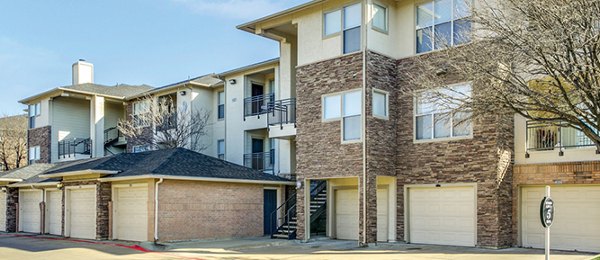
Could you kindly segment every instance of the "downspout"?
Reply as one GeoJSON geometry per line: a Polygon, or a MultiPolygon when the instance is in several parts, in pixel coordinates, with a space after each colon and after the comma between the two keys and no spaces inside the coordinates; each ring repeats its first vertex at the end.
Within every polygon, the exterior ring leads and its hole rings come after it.
{"type": "Polygon", "coordinates": [[[159,183],[160,185],[163,181],[163,178],[159,178],[161,179],[155,184],[155,191],[154,196],[155,194],[154,211],[154,242],[156,243],[158,240],[159,239],[158,234],[158,206],[159,198],[158,200],[159,183]]]}
{"type": "Polygon", "coordinates": [[[363,179],[362,183],[363,197],[363,237],[362,246],[367,246],[367,189],[366,191],[367,185],[366,183],[367,179],[367,165],[366,167],[367,159],[367,143],[367,127],[366,120],[367,116],[366,112],[367,98],[367,90],[366,86],[367,82],[367,50],[368,14],[369,14],[368,9],[368,0],[366,0],[362,3],[364,4],[363,13],[363,21],[364,27],[363,32],[364,36],[362,40],[363,47],[362,62],[362,104],[362,122],[363,154],[363,164],[362,162],[363,170],[363,179]]]}

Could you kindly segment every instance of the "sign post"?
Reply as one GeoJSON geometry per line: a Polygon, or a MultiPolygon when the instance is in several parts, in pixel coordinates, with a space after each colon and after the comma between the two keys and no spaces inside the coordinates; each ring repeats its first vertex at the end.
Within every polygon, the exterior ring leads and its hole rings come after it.
{"type": "Polygon", "coordinates": [[[545,259],[548,260],[550,259],[550,228],[553,222],[554,218],[554,203],[551,197],[550,186],[546,186],[545,192],[545,196],[542,200],[540,210],[540,214],[542,225],[545,229],[545,259]]]}

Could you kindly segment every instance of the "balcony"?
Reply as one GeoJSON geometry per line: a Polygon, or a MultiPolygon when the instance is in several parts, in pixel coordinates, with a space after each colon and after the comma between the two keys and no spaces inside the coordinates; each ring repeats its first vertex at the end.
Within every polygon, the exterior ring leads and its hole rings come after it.
{"type": "Polygon", "coordinates": [[[564,155],[565,150],[590,147],[596,147],[595,143],[582,132],[573,128],[569,127],[565,124],[561,123],[554,124],[537,122],[533,121],[527,121],[526,142],[526,152],[525,157],[529,159],[530,152],[543,151],[558,151],[560,157],[564,155]]]}
{"type": "Polygon", "coordinates": [[[67,140],[58,141],[58,159],[61,160],[69,159],[73,159],[92,158],[92,142],[90,138],[75,138],[67,140]]]}
{"type": "Polygon", "coordinates": [[[267,105],[268,109],[267,122],[269,126],[279,126],[282,130],[284,125],[289,124],[294,124],[295,128],[296,118],[296,98],[290,98],[288,99],[278,100],[270,103],[267,105]]]}
{"type": "Polygon", "coordinates": [[[275,151],[276,150],[272,149],[268,152],[252,153],[248,154],[244,154],[244,166],[250,168],[261,171],[273,171],[275,162],[275,151]]]}
{"type": "Polygon", "coordinates": [[[262,95],[258,95],[250,97],[244,99],[244,118],[251,116],[257,116],[260,118],[260,114],[266,114],[269,110],[269,104],[274,102],[274,94],[272,93],[270,94],[262,95]]]}

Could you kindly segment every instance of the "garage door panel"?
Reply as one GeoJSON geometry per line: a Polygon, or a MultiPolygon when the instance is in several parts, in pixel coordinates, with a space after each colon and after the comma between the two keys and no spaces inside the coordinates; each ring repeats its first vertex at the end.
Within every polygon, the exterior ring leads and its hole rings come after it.
{"type": "Polygon", "coordinates": [[[7,212],[6,203],[6,193],[2,192],[0,192],[0,231],[6,231],[6,210],[7,212]]]}
{"type": "MultiPolygon", "coordinates": [[[[552,187],[552,197],[555,203],[555,219],[551,231],[552,235],[551,246],[554,249],[587,251],[600,252],[600,186],[569,186],[565,187],[552,187]]],[[[539,218],[539,208],[541,199],[545,196],[545,187],[527,187],[522,189],[522,213],[521,217],[522,227],[522,243],[524,247],[544,248],[544,230],[541,225],[539,218]]]]}
{"type": "Polygon", "coordinates": [[[96,239],[96,210],[95,189],[74,189],[69,191],[70,193],[69,199],[70,201],[70,236],[76,238],[96,239]]]}
{"type": "Polygon", "coordinates": [[[19,223],[21,231],[25,232],[40,233],[40,203],[42,199],[42,191],[36,191],[20,191],[19,196],[19,223]]]}
{"type": "Polygon", "coordinates": [[[122,240],[139,241],[148,241],[148,190],[147,186],[142,186],[140,187],[125,187],[115,189],[115,213],[116,219],[115,223],[116,227],[115,238],[122,240]]]}
{"type": "Polygon", "coordinates": [[[47,195],[46,202],[46,210],[47,232],[50,234],[61,235],[62,231],[62,191],[48,191],[46,197],[47,195]]]}
{"type": "Polygon", "coordinates": [[[451,187],[447,188],[413,188],[409,189],[409,222],[410,242],[415,243],[468,246],[475,246],[475,197],[473,187],[451,187]]]}

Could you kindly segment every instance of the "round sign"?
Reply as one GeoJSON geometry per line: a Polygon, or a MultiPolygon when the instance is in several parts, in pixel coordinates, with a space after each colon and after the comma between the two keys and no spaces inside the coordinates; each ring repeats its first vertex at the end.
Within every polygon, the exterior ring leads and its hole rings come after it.
{"type": "Polygon", "coordinates": [[[544,228],[548,228],[552,225],[554,217],[554,203],[552,199],[548,197],[544,197],[544,198],[541,203],[540,211],[541,221],[544,228]]]}

